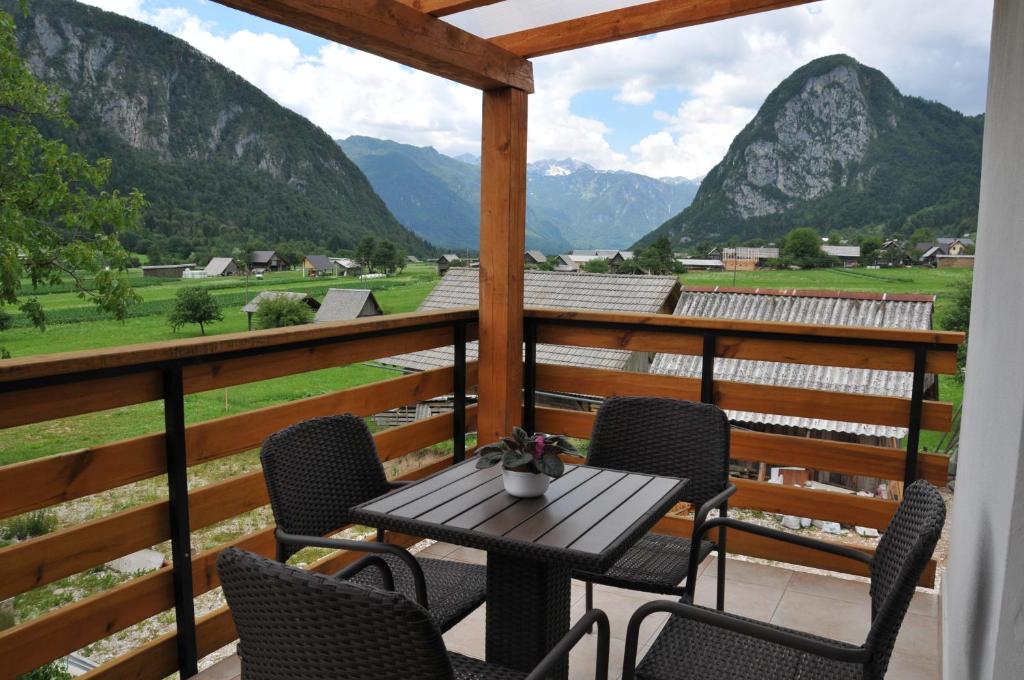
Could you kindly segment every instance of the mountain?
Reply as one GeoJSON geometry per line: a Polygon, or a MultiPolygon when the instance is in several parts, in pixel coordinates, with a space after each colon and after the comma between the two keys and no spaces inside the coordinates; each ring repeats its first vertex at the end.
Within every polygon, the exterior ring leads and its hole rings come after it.
{"type": "MultiPolygon", "coordinates": [[[[632,173],[600,171],[578,160],[540,161],[528,165],[527,245],[553,254],[575,247],[622,248],[689,204],[698,186],[686,179],[660,180],[632,173]]],[[[429,147],[417,147],[374,138],[354,136],[337,142],[362,170],[396,216],[417,233],[435,243],[455,248],[477,248],[479,241],[479,158],[466,153],[453,159],[429,147]]]]}
{"type": "Polygon", "coordinates": [[[883,235],[908,235],[921,226],[959,235],[974,230],[978,206],[983,116],[968,117],[936,102],[901,94],[884,74],[841,54],[812,61],[794,72],[770,94],[752,121],[736,136],[723,160],[704,177],[692,205],[635,244],[640,247],[665,234],[674,242],[758,238],[777,239],[793,228],[811,226],[823,232],[833,229],[873,229],[883,235]]]}
{"type": "Polygon", "coordinates": [[[433,246],[400,225],[362,173],[323,131],[297,114],[281,106],[245,80],[182,41],[145,24],[68,0],[32,0],[28,17],[22,15],[15,0],[0,0],[0,7],[16,16],[20,49],[34,75],[68,92],[68,108],[77,128],[46,131],[63,136],[71,147],[91,158],[110,157],[114,164],[108,188],[140,188],[150,203],[140,235],[130,234],[133,249],[157,248],[176,257],[188,257],[191,252],[229,254],[233,248],[276,247],[283,243],[332,250],[354,248],[363,235],[389,239],[417,255],[434,252],[433,246]]]}

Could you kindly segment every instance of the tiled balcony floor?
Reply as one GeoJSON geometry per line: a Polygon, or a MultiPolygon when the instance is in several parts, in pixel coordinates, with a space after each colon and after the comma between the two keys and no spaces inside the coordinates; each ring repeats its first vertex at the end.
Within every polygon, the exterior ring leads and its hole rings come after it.
{"type": "MultiPolygon", "coordinates": [[[[726,610],[756,619],[853,643],[863,643],[869,626],[870,604],[867,582],[801,572],[729,558],[726,571],[726,610]]],[[[888,680],[936,680],[940,679],[939,607],[937,594],[918,592],[904,621],[887,674],[888,680]]],[[[602,586],[595,586],[595,606],[607,612],[611,623],[611,677],[620,677],[626,626],[630,616],[640,604],[660,597],[602,586]]],[[[449,650],[481,658],[484,654],[485,610],[481,607],[444,636],[449,650]]],[[[570,678],[583,680],[593,677],[596,636],[590,636],[578,645],[570,658],[570,678]]],[[[486,555],[480,551],[436,542],[422,551],[426,555],[467,562],[484,563],[486,555]]],[[[716,579],[715,559],[711,558],[704,563],[698,582],[697,604],[714,607],[716,579]]],[[[204,680],[234,680],[237,676],[237,660],[232,657],[203,673],[204,680]]],[[[657,613],[650,618],[641,633],[641,654],[646,651],[668,616],[657,613]]],[[[585,610],[583,583],[573,582],[572,620],[576,620],[585,610]]]]}

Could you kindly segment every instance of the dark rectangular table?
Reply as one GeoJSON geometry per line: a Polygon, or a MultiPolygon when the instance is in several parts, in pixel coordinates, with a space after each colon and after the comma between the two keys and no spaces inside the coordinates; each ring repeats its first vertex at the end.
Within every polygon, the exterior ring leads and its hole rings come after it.
{"type": "MultiPolygon", "coordinates": [[[[569,466],[565,474],[552,482],[545,496],[523,500],[504,493],[500,465],[477,471],[474,458],[361,505],[352,511],[352,519],[367,525],[481,549],[487,552],[487,607],[486,660],[528,673],[569,629],[570,587],[572,569],[604,572],[677,502],[688,480],[608,470],[587,466],[569,466]]],[[[559,675],[567,675],[567,661],[559,675]]]]}

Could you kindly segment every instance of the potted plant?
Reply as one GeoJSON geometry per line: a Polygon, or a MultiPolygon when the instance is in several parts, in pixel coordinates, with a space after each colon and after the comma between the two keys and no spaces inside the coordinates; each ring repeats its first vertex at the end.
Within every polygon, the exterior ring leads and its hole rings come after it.
{"type": "Polygon", "coordinates": [[[501,462],[503,466],[503,481],[506,492],[516,497],[527,498],[541,496],[546,492],[551,479],[561,476],[565,469],[559,454],[579,455],[578,451],[565,436],[540,433],[530,434],[516,426],[511,437],[504,437],[498,442],[480,448],[477,468],[487,468],[501,462]]]}

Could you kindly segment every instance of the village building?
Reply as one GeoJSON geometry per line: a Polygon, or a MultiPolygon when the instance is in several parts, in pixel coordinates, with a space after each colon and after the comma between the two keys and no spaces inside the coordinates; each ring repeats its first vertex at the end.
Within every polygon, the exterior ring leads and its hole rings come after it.
{"type": "Polygon", "coordinates": [[[350,258],[342,257],[329,258],[337,275],[345,277],[357,277],[362,273],[363,269],[360,263],[350,258]]]}
{"type": "Polygon", "coordinates": [[[290,269],[290,264],[275,251],[271,250],[265,250],[261,251],[254,251],[249,254],[248,263],[249,268],[253,273],[257,273],[282,271],[290,269]]]}
{"type": "Polygon", "coordinates": [[[305,293],[277,291],[263,291],[258,294],[243,307],[242,311],[246,313],[248,318],[248,329],[253,330],[253,316],[258,310],[261,303],[270,299],[285,298],[301,300],[315,312],[319,309],[321,305],[316,299],[305,293]]]}
{"type": "Polygon", "coordinates": [[[303,275],[306,277],[315,277],[330,276],[334,274],[335,268],[331,259],[323,255],[306,255],[302,264],[303,275]]]}
{"type": "Polygon", "coordinates": [[[226,276],[237,275],[240,271],[238,266],[232,257],[213,257],[204,269],[205,277],[226,276]]]}
{"type": "Polygon", "coordinates": [[[413,255],[407,255],[405,259],[406,259],[407,264],[416,264],[420,263],[420,259],[417,256],[413,255]]]}
{"type": "Polygon", "coordinates": [[[961,254],[963,255],[937,255],[935,258],[935,266],[938,268],[965,268],[974,269],[975,255],[961,254]]]}
{"type": "Polygon", "coordinates": [[[186,271],[196,267],[196,263],[185,263],[181,264],[153,265],[146,265],[141,267],[143,277],[170,278],[174,279],[183,278],[186,271]]]}
{"type": "Polygon", "coordinates": [[[447,273],[454,263],[460,260],[459,256],[455,254],[443,254],[436,260],[437,266],[438,274],[442,276],[447,273]]]}
{"type": "Polygon", "coordinates": [[[532,265],[538,265],[546,263],[547,259],[545,254],[542,251],[534,249],[535,250],[526,250],[524,257],[524,262],[527,266],[532,265]]]}
{"type": "Polygon", "coordinates": [[[718,259],[677,258],[676,261],[685,271],[697,270],[710,271],[722,271],[725,267],[723,261],[718,259]]]}
{"type": "Polygon", "coordinates": [[[363,289],[349,289],[329,288],[314,318],[314,323],[320,323],[352,320],[358,318],[377,316],[383,314],[382,308],[371,290],[363,289]]]}
{"type": "Polygon", "coordinates": [[[938,254],[958,256],[972,254],[975,244],[972,239],[964,237],[941,237],[932,242],[920,242],[916,244],[916,249],[923,253],[927,253],[933,250],[937,250],[938,254]]]}
{"type": "Polygon", "coordinates": [[[842,245],[822,244],[822,251],[827,255],[839,259],[843,267],[853,267],[858,265],[861,255],[861,250],[860,246],[854,245],[842,245]]]}

